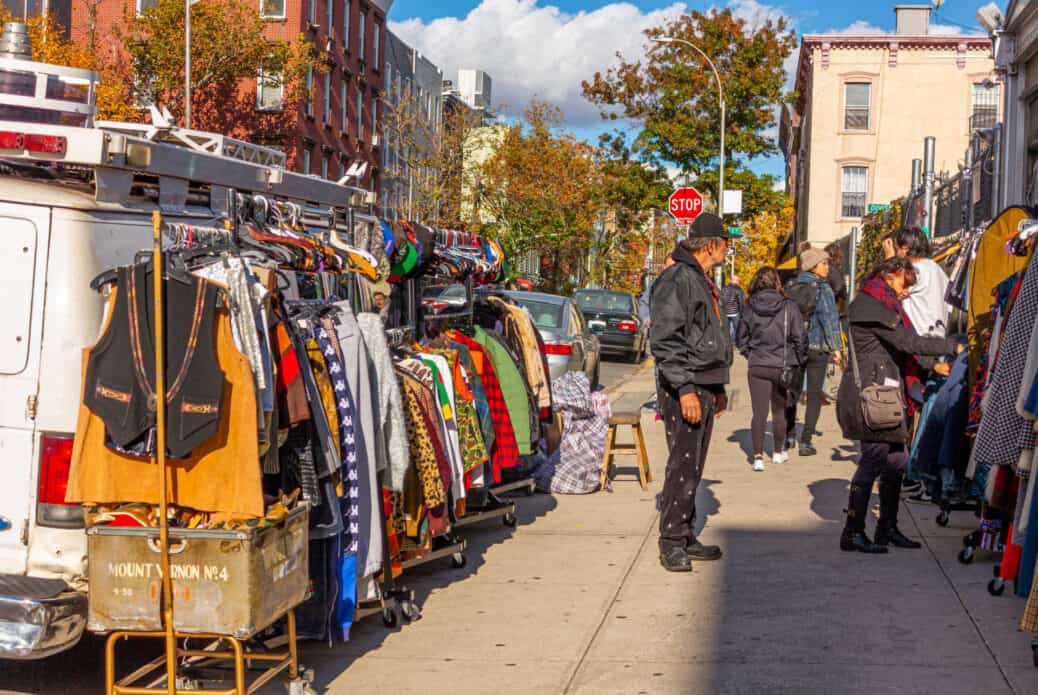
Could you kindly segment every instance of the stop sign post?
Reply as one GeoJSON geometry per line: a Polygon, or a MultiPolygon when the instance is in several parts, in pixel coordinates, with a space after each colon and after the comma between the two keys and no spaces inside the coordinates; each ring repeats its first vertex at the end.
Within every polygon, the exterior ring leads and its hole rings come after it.
{"type": "Polygon", "coordinates": [[[679,224],[690,224],[703,212],[703,197],[694,187],[683,187],[675,190],[669,197],[669,211],[679,224]]]}

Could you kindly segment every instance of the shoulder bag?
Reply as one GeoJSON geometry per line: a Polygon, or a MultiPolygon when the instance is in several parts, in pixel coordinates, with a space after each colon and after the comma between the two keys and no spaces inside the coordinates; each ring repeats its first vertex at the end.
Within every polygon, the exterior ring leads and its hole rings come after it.
{"type": "Polygon", "coordinates": [[[783,333],[784,337],[783,354],[783,364],[780,377],[781,382],[788,392],[794,393],[799,392],[803,376],[800,369],[788,364],[787,354],[788,348],[788,305],[784,306],[783,321],[783,333]]]}
{"type": "Polygon", "coordinates": [[[848,330],[849,350],[854,382],[858,394],[864,424],[871,431],[882,431],[897,428],[903,424],[905,415],[902,394],[900,386],[893,386],[872,384],[864,388],[862,386],[852,331],[849,325],[848,330]]]}

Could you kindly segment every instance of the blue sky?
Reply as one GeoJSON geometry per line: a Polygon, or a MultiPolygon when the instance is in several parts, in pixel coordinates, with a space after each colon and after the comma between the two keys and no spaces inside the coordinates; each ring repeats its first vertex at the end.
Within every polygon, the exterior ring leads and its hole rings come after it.
{"type": "MultiPolygon", "coordinates": [[[[685,0],[395,0],[389,15],[391,28],[442,68],[446,79],[454,78],[458,68],[481,68],[493,77],[493,102],[506,105],[505,114],[515,117],[533,96],[559,105],[565,111],[568,128],[582,137],[594,140],[605,128],[595,109],[581,97],[580,81],[615,64],[617,51],[635,60],[645,52],[641,30],[657,25],[682,12],[725,4],[749,21],[785,16],[799,34],[838,32],[871,33],[893,31],[895,0],[831,1],[807,0],[685,0]]],[[[941,33],[981,33],[972,16],[982,0],[947,0],[931,21],[941,33]]],[[[752,165],[757,172],[783,175],[783,161],[780,155],[756,160],[752,165]]],[[[796,65],[794,55],[786,64],[791,69],[796,65]]]]}

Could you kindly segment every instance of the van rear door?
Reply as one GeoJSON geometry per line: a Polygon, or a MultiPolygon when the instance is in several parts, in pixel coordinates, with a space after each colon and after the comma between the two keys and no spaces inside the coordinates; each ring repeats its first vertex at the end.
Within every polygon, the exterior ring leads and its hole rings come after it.
{"type": "Polygon", "coordinates": [[[39,383],[39,367],[42,332],[42,319],[50,212],[48,207],[0,204],[0,299],[3,303],[3,320],[0,324],[0,464],[0,568],[0,574],[23,574],[26,570],[29,522],[36,496],[34,487],[35,475],[35,406],[39,383]]]}

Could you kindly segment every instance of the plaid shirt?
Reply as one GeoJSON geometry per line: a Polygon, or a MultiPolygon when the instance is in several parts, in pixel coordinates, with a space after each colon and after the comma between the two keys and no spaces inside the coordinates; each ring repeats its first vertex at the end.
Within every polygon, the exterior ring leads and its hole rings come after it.
{"type": "Polygon", "coordinates": [[[471,352],[482,356],[483,371],[479,374],[486,396],[495,435],[491,455],[493,474],[493,480],[499,483],[501,468],[513,468],[518,464],[519,454],[514,432],[502,390],[489,356],[481,345],[463,334],[456,332],[450,337],[456,341],[467,347],[471,352]]]}

